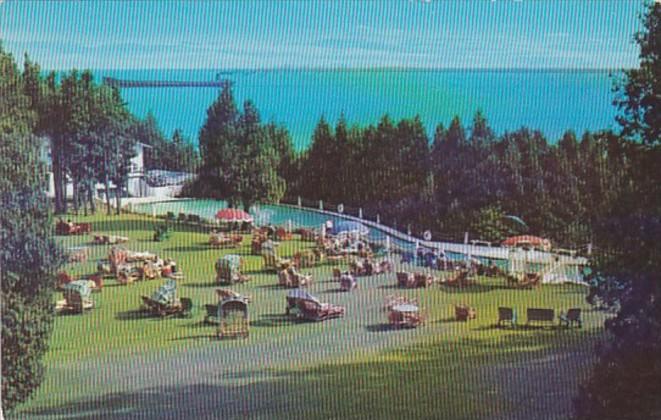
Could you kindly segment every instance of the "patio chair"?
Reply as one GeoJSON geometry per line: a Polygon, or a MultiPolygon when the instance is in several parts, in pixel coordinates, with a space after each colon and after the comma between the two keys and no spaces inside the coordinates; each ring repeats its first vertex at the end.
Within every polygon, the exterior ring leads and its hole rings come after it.
{"type": "Polygon", "coordinates": [[[459,304],[455,306],[455,316],[457,321],[466,321],[470,320],[475,319],[477,314],[476,309],[465,304],[459,304]]]}
{"type": "Polygon", "coordinates": [[[578,328],[582,328],[581,309],[579,308],[571,308],[565,313],[561,313],[559,316],[559,321],[560,325],[568,328],[572,326],[577,326],[578,328]]]}
{"type": "Polygon", "coordinates": [[[218,317],[218,305],[216,304],[205,304],[206,315],[205,315],[204,319],[204,323],[209,324],[219,324],[220,321],[218,317]]]}
{"type": "Polygon", "coordinates": [[[350,291],[357,288],[358,287],[357,282],[353,275],[349,273],[344,273],[340,278],[340,287],[342,291],[350,291]]]}
{"type": "Polygon", "coordinates": [[[415,277],[414,277],[413,273],[405,272],[399,272],[396,274],[398,286],[401,287],[406,288],[410,288],[414,285],[415,281],[415,277]]]}
{"type": "Polygon", "coordinates": [[[433,277],[431,274],[425,273],[415,273],[414,276],[414,287],[420,287],[425,288],[429,286],[433,283],[433,277]]]}
{"type": "Polygon", "coordinates": [[[498,319],[497,326],[502,328],[503,323],[509,323],[511,327],[515,327],[517,320],[517,315],[515,309],[508,307],[498,307],[498,319]]]}

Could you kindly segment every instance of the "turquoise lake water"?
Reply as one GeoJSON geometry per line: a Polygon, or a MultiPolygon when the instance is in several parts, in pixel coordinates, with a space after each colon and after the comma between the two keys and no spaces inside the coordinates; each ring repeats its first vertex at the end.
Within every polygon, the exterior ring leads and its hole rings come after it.
{"type": "MultiPolygon", "coordinates": [[[[233,80],[237,104],[249,98],[256,104],[264,120],[284,124],[289,130],[298,149],[308,146],[315,126],[322,115],[334,122],[343,112],[349,122],[364,125],[377,123],[380,117],[387,113],[393,118],[420,116],[431,135],[438,122],[447,126],[454,115],[459,115],[468,126],[476,110],[481,109],[496,132],[511,131],[524,125],[542,130],[551,142],[557,141],[564,131],[571,128],[580,134],[585,130],[614,128],[615,109],[612,105],[612,80],[608,71],[476,70],[341,70],[247,70],[222,73],[220,77],[233,80]]],[[[122,95],[132,112],[141,117],[152,111],[167,135],[179,127],[194,143],[206,116],[206,110],[218,95],[219,87],[205,88],[123,88],[122,95]]],[[[95,70],[96,77],[108,76],[136,80],[214,80],[219,70],[95,70]]]]}

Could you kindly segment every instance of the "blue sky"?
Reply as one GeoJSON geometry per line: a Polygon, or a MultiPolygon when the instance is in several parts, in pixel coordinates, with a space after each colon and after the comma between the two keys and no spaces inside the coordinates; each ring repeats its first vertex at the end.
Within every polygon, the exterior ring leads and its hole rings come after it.
{"type": "Polygon", "coordinates": [[[642,1],[614,0],[436,0],[266,1],[132,1],[50,1],[6,0],[0,4],[0,35],[6,47],[19,58],[25,50],[46,69],[93,68],[253,68],[304,67],[327,68],[411,67],[428,68],[617,68],[635,66],[638,48],[630,41],[639,24],[637,17],[642,1]]]}

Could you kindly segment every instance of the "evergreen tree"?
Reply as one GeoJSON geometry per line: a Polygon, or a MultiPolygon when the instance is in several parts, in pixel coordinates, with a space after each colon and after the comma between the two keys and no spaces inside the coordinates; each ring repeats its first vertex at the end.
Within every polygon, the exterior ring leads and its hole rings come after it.
{"type": "MultiPolygon", "coordinates": [[[[0,268],[2,312],[2,408],[9,413],[20,403],[28,399],[43,380],[44,370],[42,359],[45,353],[52,328],[52,296],[54,289],[54,272],[63,262],[62,253],[52,238],[52,223],[50,216],[49,203],[44,193],[45,183],[45,168],[41,159],[40,142],[29,134],[19,134],[24,129],[20,128],[13,134],[0,133],[0,244],[0,268]]],[[[21,117],[6,127],[20,127],[26,123],[21,117]]]]}
{"type": "Polygon", "coordinates": [[[230,174],[225,168],[231,167],[237,154],[236,148],[237,144],[239,118],[240,114],[235,104],[231,84],[228,82],[223,85],[220,95],[207,111],[207,118],[199,133],[199,143],[202,165],[200,169],[198,185],[204,195],[219,198],[231,194],[230,174]]]}
{"type": "MultiPolygon", "coordinates": [[[[601,250],[595,258],[591,300],[616,311],[616,315],[605,323],[610,337],[601,348],[599,359],[588,382],[584,385],[575,403],[577,417],[583,419],[614,419],[619,418],[656,419],[661,415],[661,291],[661,246],[658,239],[661,235],[661,171],[658,164],[661,158],[661,141],[659,137],[661,106],[659,98],[660,86],[661,4],[650,2],[643,18],[644,30],[636,38],[640,46],[640,69],[628,71],[619,91],[624,95],[617,100],[623,112],[618,119],[623,128],[623,135],[638,142],[627,145],[633,152],[635,165],[631,167],[634,189],[624,191],[595,229],[595,238],[601,250]]],[[[610,138],[608,149],[610,153],[622,155],[622,144],[610,138]]]]}

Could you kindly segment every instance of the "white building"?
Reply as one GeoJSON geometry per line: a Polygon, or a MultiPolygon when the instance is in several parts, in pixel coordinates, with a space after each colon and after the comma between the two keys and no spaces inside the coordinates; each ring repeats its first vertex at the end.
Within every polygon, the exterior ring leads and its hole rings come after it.
{"type": "MultiPolygon", "coordinates": [[[[148,187],[145,181],[144,154],[146,148],[151,148],[151,146],[141,143],[136,143],[135,148],[135,155],[131,160],[131,165],[127,185],[123,194],[133,197],[139,197],[146,196],[148,187]]],[[[52,172],[52,159],[50,138],[43,138],[41,150],[41,158],[47,163],[49,171],[48,174],[48,185],[47,196],[54,197],[55,193],[54,180],[54,176],[52,172]]],[[[98,197],[102,197],[105,192],[105,185],[102,183],[97,183],[95,187],[95,192],[98,197]]],[[[68,197],[73,196],[73,186],[71,180],[68,180],[66,187],[68,197]]],[[[116,187],[111,181],[109,188],[113,195],[116,187]]]]}

